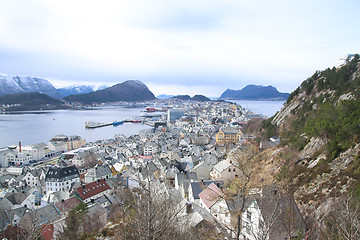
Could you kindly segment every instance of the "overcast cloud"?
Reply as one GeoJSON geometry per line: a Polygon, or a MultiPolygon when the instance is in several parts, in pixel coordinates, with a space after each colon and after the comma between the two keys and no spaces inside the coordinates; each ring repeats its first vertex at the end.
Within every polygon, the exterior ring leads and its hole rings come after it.
{"type": "Polygon", "coordinates": [[[74,84],[115,84],[130,79],[137,79],[143,81],[155,95],[164,94],[202,94],[212,97],[217,97],[228,88],[240,89],[249,84],[273,85],[283,92],[291,92],[304,80],[316,71],[335,66],[340,58],[349,53],[359,52],[360,31],[358,25],[359,2],[355,0],[336,1],[328,0],[311,1],[265,0],[252,1],[230,0],[157,0],[57,1],[37,0],[10,1],[0,0],[0,72],[12,74],[35,76],[47,79],[56,86],[66,86],[74,84]]]}

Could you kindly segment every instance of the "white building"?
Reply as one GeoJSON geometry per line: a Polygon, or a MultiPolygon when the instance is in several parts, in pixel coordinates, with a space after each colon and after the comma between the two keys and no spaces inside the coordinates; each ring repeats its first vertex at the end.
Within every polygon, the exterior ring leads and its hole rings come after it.
{"type": "Polygon", "coordinates": [[[143,150],[144,156],[151,156],[157,153],[158,147],[158,146],[155,142],[151,142],[149,143],[145,143],[144,148],[143,146],[143,150]]]}
{"type": "Polygon", "coordinates": [[[291,197],[284,195],[278,191],[276,187],[266,187],[268,188],[263,188],[254,194],[248,196],[245,205],[245,211],[243,211],[241,216],[243,225],[241,232],[241,236],[245,239],[253,240],[260,239],[300,239],[306,230],[306,225],[295,202],[291,197]]]}
{"type": "Polygon", "coordinates": [[[9,165],[9,160],[6,156],[6,154],[10,151],[6,148],[4,149],[0,149],[0,167],[8,167],[9,165]]]}
{"type": "Polygon", "coordinates": [[[47,173],[45,178],[46,188],[46,192],[52,191],[56,192],[57,191],[68,191],[71,187],[72,184],[76,182],[80,182],[80,175],[78,169],[74,166],[57,166],[49,169],[47,173]]]}

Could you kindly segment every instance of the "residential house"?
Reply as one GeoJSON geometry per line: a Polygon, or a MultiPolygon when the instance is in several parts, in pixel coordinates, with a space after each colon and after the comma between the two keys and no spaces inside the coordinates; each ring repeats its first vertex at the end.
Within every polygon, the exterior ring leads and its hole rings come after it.
{"type": "Polygon", "coordinates": [[[112,176],[116,176],[115,175],[124,173],[128,168],[128,166],[122,162],[118,162],[114,164],[110,168],[112,172],[112,176]]]}
{"type": "Polygon", "coordinates": [[[197,176],[197,180],[200,181],[201,179],[205,180],[209,180],[210,178],[210,171],[212,170],[213,166],[209,163],[205,161],[202,161],[192,169],[191,172],[195,172],[197,176]]]}
{"type": "Polygon", "coordinates": [[[229,226],[230,224],[230,213],[226,202],[224,196],[225,196],[223,192],[215,183],[212,183],[206,187],[199,195],[200,201],[199,200],[199,205],[208,211],[219,223],[224,225],[225,226],[229,226]]]}
{"type": "Polygon", "coordinates": [[[111,189],[109,185],[107,184],[105,180],[101,179],[99,179],[99,180],[85,184],[75,189],[74,190],[71,194],[72,196],[76,196],[82,200],[83,202],[88,203],[109,193],[110,189],[111,189]]]}
{"type": "Polygon", "coordinates": [[[236,178],[240,176],[241,175],[241,171],[234,165],[228,161],[227,160],[223,160],[221,161],[213,167],[213,169],[210,173],[211,178],[214,179],[231,180],[236,178]]]}
{"type": "Polygon", "coordinates": [[[89,169],[85,175],[85,182],[87,183],[91,182],[96,181],[99,179],[106,179],[111,178],[113,173],[112,172],[110,168],[107,164],[102,164],[104,165],[97,165],[93,168],[89,169]]]}
{"type": "Polygon", "coordinates": [[[35,190],[33,191],[31,191],[22,193],[14,192],[16,193],[10,192],[6,193],[5,198],[7,198],[8,201],[11,202],[11,209],[14,209],[22,207],[33,208],[35,207],[35,202],[36,194],[35,190]]]}
{"type": "Polygon", "coordinates": [[[72,197],[67,199],[63,199],[55,204],[56,208],[60,210],[61,216],[61,217],[65,218],[67,216],[67,212],[74,208],[76,208],[81,202],[81,200],[76,196],[72,196],[72,197]]]}
{"type": "Polygon", "coordinates": [[[26,172],[24,178],[23,176],[22,180],[25,181],[28,186],[32,187],[41,186],[41,180],[45,179],[45,172],[40,168],[38,169],[34,169],[26,172]]]}
{"type": "Polygon", "coordinates": [[[50,204],[43,207],[30,211],[26,211],[26,212],[20,222],[21,226],[26,229],[40,229],[41,237],[41,239],[46,239],[50,240],[53,239],[54,229],[53,222],[57,219],[60,214],[60,211],[52,204],[50,204]]]}
{"type": "MultiPolygon", "coordinates": [[[[14,209],[10,210],[0,211],[0,229],[2,230],[11,229],[11,226],[14,226],[19,225],[21,220],[24,216],[27,211],[29,211],[30,210],[26,207],[21,207],[14,209]]],[[[5,233],[5,235],[9,235],[7,234],[5,233]]]]}
{"type": "Polygon", "coordinates": [[[256,192],[248,197],[245,209],[242,214],[241,218],[242,218],[243,227],[241,233],[244,239],[248,239],[253,240],[258,239],[259,236],[265,239],[296,239],[302,236],[306,230],[306,225],[293,198],[282,193],[275,187],[271,186],[272,187],[265,187],[260,189],[256,192]]]}
{"type": "Polygon", "coordinates": [[[178,172],[175,176],[175,189],[179,190],[181,185],[185,182],[189,183],[190,182],[195,181],[197,180],[197,176],[196,173],[192,172],[178,172]]]}
{"type": "Polygon", "coordinates": [[[191,202],[198,204],[200,203],[200,199],[199,194],[208,186],[212,183],[213,183],[219,188],[223,188],[224,184],[223,181],[219,180],[203,180],[201,181],[191,182],[188,187],[187,194],[188,192],[188,201],[191,202]]]}

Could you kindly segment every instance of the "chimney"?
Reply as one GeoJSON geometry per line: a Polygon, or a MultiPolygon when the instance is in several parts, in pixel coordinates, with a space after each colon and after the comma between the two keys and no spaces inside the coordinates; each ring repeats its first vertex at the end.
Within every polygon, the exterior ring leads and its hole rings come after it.
{"type": "Polygon", "coordinates": [[[19,141],[19,151],[21,154],[22,149],[21,151],[21,141],[19,141]]]}

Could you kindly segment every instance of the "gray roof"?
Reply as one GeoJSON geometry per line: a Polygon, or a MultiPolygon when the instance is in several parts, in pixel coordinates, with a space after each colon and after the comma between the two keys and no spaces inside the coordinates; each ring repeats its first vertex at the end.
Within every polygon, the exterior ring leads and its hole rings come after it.
{"type": "Polygon", "coordinates": [[[194,172],[189,172],[183,173],[185,172],[180,172],[176,174],[177,179],[179,187],[184,181],[192,181],[190,180],[196,181],[197,179],[197,174],[194,172]]]}
{"type": "Polygon", "coordinates": [[[221,173],[222,172],[226,169],[230,167],[231,165],[232,167],[232,164],[226,160],[224,160],[220,161],[218,164],[217,163],[214,167],[215,170],[221,173]]]}
{"type": "Polygon", "coordinates": [[[8,193],[4,196],[14,205],[19,205],[31,194],[29,193],[8,193]]]}
{"type": "Polygon", "coordinates": [[[66,178],[72,178],[79,177],[80,175],[78,169],[74,166],[70,166],[68,167],[60,167],[50,168],[47,173],[46,176],[46,181],[50,180],[54,181],[58,180],[62,180],[61,181],[66,178]]]}
{"type": "Polygon", "coordinates": [[[110,167],[108,165],[104,164],[105,165],[98,165],[93,168],[90,170],[89,171],[87,175],[90,176],[102,177],[108,175],[112,173],[110,167]]]}
{"type": "Polygon", "coordinates": [[[30,210],[26,207],[19,207],[21,208],[17,208],[9,211],[6,211],[6,214],[9,220],[12,221],[14,220],[15,216],[17,216],[21,219],[25,214],[27,210],[30,210]]]}
{"type": "Polygon", "coordinates": [[[30,219],[32,222],[33,220],[36,222],[36,226],[40,226],[47,223],[54,221],[60,214],[60,210],[57,209],[53,204],[49,204],[49,205],[39,208],[34,211],[28,211],[22,220],[22,221],[30,219]]]}

